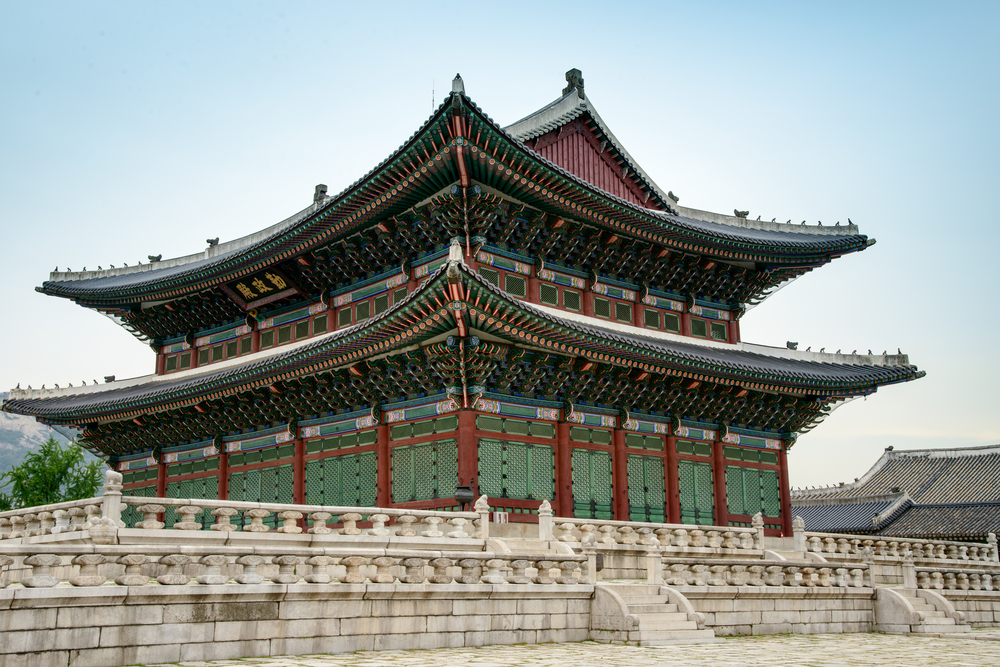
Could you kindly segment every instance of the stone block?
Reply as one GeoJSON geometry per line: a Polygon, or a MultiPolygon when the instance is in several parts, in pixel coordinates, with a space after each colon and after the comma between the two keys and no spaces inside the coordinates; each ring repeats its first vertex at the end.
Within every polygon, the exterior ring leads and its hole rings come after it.
{"type": "Polygon", "coordinates": [[[783,622],[779,623],[767,623],[766,622],[752,626],[752,634],[757,635],[788,634],[792,632],[792,623],[787,623],[783,622]]]}
{"type": "Polygon", "coordinates": [[[831,618],[832,622],[845,623],[871,622],[873,617],[873,612],[869,610],[835,610],[831,612],[831,618]]]}
{"type": "Polygon", "coordinates": [[[293,655],[330,654],[345,653],[357,651],[371,651],[374,647],[374,636],[357,635],[356,636],[283,638],[278,638],[271,641],[271,647],[272,655],[293,655]]]}
{"type": "Polygon", "coordinates": [[[181,644],[181,650],[180,661],[201,661],[235,659],[243,657],[262,657],[270,655],[270,642],[266,640],[257,640],[253,641],[216,642],[206,643],[197,643],[181,644]]]}
{"type": "Polygon", "coordinates": [[[535,644],[537,639],[537,635],[536,631],[526,630],[511,630],[507,631],[499,631],[473,632],[465,633],[465,646],[479,646],[497,644],[502,644],[506,645],[515,644],[535,644]]]}
{"type": "Polygon", "coordinates": [[[403,650],[460,647],[465,646],[465,634],[460,632],[438,632],[432,633],[412,634],[408,633],[396,634],[375,635],[374,650],[403,650]]]}
{"type": "Polygon", "coordinates": [[[711,628],[717,636],[730,636],[751,635],[753,626],[749,625],[719,625],[711,628]]]}
{"type": "Polygon", "coordinates": [[[731,625],[750,625],[760,623],[762,614],[761,612],[719,612],[715,614],[715,624],[727,626],[731,625]]]}
{"type": "Polygon", "coordinates": [[[579,642],[588,640],[589,631],[585,628],[569,628],[565,629],[539,630],[536,636],[536,643],[542,643],[571,642],[579,642]]]}
{"type": "Polygon", "coordinates": [[[135,625],[158,624],[163,622],[164,607],[156,605],[117,605],[113,606],[77,607],[65,607],[58,609],[57,627],[85,627],[90,626],[105,627],[117,625],[135,625]]]}
{"type": "Polygon", "coordinates": [[[561,614],[568,613],[568,604],[566,599],[553,599],[525,599],[517,601],[517,614],[561,614]]]}
{"type": "Polygon", "coordinates": [[[96,643],[90,646],[112,647],[163,644],[177,644],[207,642],[214,641],[214,624],[209,622],[193,622],[189,623],[167,623],[156,625],[139,625],[135,626],[125,625],[109,626],[100,629],[100,644],[96,643]]]}
{"type": "MultiPolygon", "coordinates": [[[[407,616],[450,616],[453,612],[454,605],[467,601],[455,601],[444,599],[407,599],[403,600],[381,599],[371,600],[371,610],[370,615],[376,617],[407,616]]],[[[489,599],[482,601],[488,603],[489,599]]]]}
{"type": "Polygon", "coordinates": [[[342,618],[340,631],[342,636],[369,634],[378,635],[412,633],[426,633],[427,618],[423,616],[403,616],[401,617],[376,617],[342,618]]]}
{"type": "Polygon", "coordinates": [[[784,611],[770,611],[761,613],[761,624],[789,624],[802,622],[801,614],[797,611],[786,610],[784,611]]]}
{"type": "MultiPolygon", "coordinates": [[[[517,599],[468,599],[466,600],[454,600],[452,603],[452,612],[455,616],[470,614],[513,614],[517,613],[517,599]]],[[[586,613],[589,613],[589,600],[586,601],[586,613]]]]}
{"type": "Polygon", "coordinates": [[[466,615],[464,616],[430,616],[426,618],[426,632],[431,633],[486,631],[491,630],[491,616],[487,615],[466,615]]]}
{"type": "Polygon", "coordinates": [[[163,616],[163,624],[180,623],[209,623],[229,621],[244,621],[271,620],[278,619],[279,603],[274,601],[235,601],[227,603],[185,604],[167,604],[164,609],[163,616]]]}
{"type": "Polygon", "coordinates": [[[278,609],[278,619],[289,620],[312,618],[348,618],[367,617],[371,615],[373,601],[349,599],[351,600],[287,600],[280,603],[278,609]]]}
{"type": "Polygon", "coordinates": [[[2,658],[1,664],[5,667],[66,667],[70,659],[68,651],[44,651],[46,652],[13,654],[0,654],[2,658]]]}
{"type": "Polygon", "coordinates": [[[67,628],[61,629],[35,630],[10,632],[4,633],[0,649],[5,653],[16,653],[61,651],[97,647],[100,636],[100,628],[67,628]]]}
{"type": "Polygon", "coordinates": [[[554,614],[550,615],[550,627],[552,630],[573,629],[588,629],[590,623],[589,614],[583,614],[572,613],[568,614],[554,614]]]}
{"type": "Polygon", "coordinates": [[[9,609],[0,614],[0,632],[27,630],[39,630],[49,628],[55,628],[57,623],[58,608],[43,608],[39,609],[23,608],[21,609],[9,609]]]}

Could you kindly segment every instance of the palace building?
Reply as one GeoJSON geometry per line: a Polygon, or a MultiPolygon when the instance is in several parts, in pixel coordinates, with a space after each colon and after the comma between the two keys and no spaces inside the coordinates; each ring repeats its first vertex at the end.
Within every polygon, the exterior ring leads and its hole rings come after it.
{"type": "Polygon", "coordinates": [[[458,76],[449,97],[411,137],[382,163],[335,197],[318,185],[311,206],[263,231],[185,257],[108,270],[53,274],[38,290],[112,317],[156,352],[155,371],[147,376],[82,387],[13,390],[2,409],[80,431],[79,442],[123,473],[127,495],[353,506],[456,508],[466,496],[483,494],[512,521],[532,522],[540,502],[549,499],[556,515],[744,527],[761,512],[769,535],[792,533],[787,454],[797,438],[843,401],[922,376],[905,355],[843,355],[755,345],[741,341],[740,317],[777,287],[833,260],[874,244],[855,227],[782,224],[685,208],[654,182],[613,135],[585,94],[581,72],[572,69],[559,99],[506,128],[495,123],[466,94],[458,76]]]}

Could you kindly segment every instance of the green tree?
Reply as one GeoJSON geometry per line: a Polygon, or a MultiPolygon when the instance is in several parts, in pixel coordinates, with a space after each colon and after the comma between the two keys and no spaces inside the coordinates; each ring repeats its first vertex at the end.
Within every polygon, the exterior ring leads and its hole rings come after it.
{"type": "Polygon", "coordinates": [[[96,495],[102,484],[102,461],[84,462],[84,450],[73,441],[64,446],[51,437],[36,450],[29,452],[18,466],[0,475],[0,510],[30,507],[92,497],[96,495]]]}

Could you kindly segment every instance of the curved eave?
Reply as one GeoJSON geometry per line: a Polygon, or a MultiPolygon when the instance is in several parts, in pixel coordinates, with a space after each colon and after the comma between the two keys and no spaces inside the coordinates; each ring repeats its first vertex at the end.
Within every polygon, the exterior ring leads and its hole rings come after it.
{"type": "Polygon", "coordinates": [[[165,378],[140,385],[79,395],[64,395],[47,398],[10,398],[2,404],[5,411],[34,416],[53,423],[77,423],[134,418],[146,412],[184,406],[246,390],[269,386],[287,379],[343,367],[371,357],[388,354],[418,344],[456,328],[455,310],[468,312],[473,328],[491,333],[516,344],[548,350],[556,354],[582,357],[595,362],[631,367],[649,373],[742,387],[751,390],[830,399],[871,393],[880,385],[916,379],[924,374],[912,366],[877,366],[819,363],[657,339],[642,335],[641,328],[627,334],[560,318],[514,298],[491,285],[462,263],[446,263],[401,302],[365,324],[334,332],[295,349],[213,372],[193,373],[177,379],[165,378]],[[448,281],[463,283],[464,298],[456,303],[448,292],[448,281]],[[458,274],[447,275],[450,266],[457,268],[458,274]]]}
{"type": "MultiPolygon", "coordinates": [[[[450,96],[409,140],[382,163],[337,196],[329,199],[295,224],[259,242],[212,258],[168,269],[167,277],[155,270],[76,280],[48,280],[37,290],[50,295],[75,299],[84,306],[111,309],[141,302],[168,300],[220,285],[350,235],[381,218],[405,210],[429,194],[459,179],[454,157],[459,141],[450,137],[447,119],[451,104],[450,96]],[[439,151],[415,163],[409,153],[418,143],[432,141],[439,151]]],[[[469,112],[504,144],[504,154],[518,155],[542,174],[544,181],[556,181],[557,187],[549,187],[522,177],[510,179],[503,164],[508,192],[545,211],[572,217],[603,229],[686,252],[702,254],[723,260],[757,262],[795,268],[818,266],[837,256],[863,249],[869,242],[864,235],[834,236],[736,228],[639,207],[596,188],[538,155],[497,125],[463,94],[469,112]]],[[[475,144],[475,127],[465,143],[471,159],[495,160],[489,150],[475,144]]]]}

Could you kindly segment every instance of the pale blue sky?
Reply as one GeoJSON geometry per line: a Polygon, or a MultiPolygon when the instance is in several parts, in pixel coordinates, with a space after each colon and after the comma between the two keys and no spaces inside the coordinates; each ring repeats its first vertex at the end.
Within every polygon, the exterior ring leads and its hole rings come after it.
{"type": "Polygon", "coordinates": [[[150,372],[154,356],[139,342],[100,315],[32,291],[54,267],[81,269],[198,252],[208,237],[231,239],[270,225],[309,204],[316,182],[337,193],[384,158],[419,126],[458,71],[474,101],[499,122],[509,124],[558,96],[568,68],[583,69],[588,95],[621,141],[658,184],[679,194],[683,205],[723,212],[739,207],[765,219],[856,222],[878,245],[806,275],[745,316],[745,341],[865,351],[902,348],[928,377],[848,404],[799,442],[790,456],[792,485],[837,483],[863,474],[889,444],[901,449],[1000,443],[997,265],[993,258],[1000,235],[1000,128],[998,3],[538,3],[360,3],[174,2],[169,4],[0,2],[0,221],[3,237],[0,387],[89,381],[111,373],[123,378],[150,372]]]}

